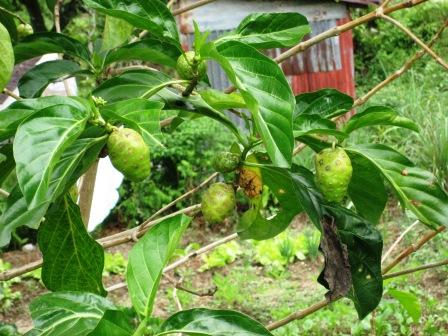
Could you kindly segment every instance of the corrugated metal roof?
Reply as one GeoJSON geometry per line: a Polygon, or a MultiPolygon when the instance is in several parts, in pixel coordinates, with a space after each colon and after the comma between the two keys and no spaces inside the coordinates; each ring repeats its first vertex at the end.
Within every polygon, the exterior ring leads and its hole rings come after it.
{"type": "MultiPolygon", "coordinates": [[[[380,0],[341,0],[339,1],[348,3],[352,4],[363,5],[375,4],[379,4],[380,2],[380,0]]],[[[339,2],[337,0],[335,1],[339,2]]]]}

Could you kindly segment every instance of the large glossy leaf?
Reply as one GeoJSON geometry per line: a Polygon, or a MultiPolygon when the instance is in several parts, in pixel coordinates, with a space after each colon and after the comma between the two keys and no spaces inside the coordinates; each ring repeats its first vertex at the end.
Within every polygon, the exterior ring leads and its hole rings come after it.
{"type": "Polygon", "coordinates": [[[12,74],[14,67],[14,57],[11,40],[8,32],[6,28],[0,23],[0,56],[1,54],[0,61],[0,93],[8,83],[12,74]]]}
{"type": "Polygon", "coordinates": [[[261,200],[254,200],[252,204],[252,208],[244,214],[241,220],[239,236],[243,239],[251,239],[262,240],[271,238],[285,230],[295,216],[303,210],[307,213],[312,222],[318,227],[320,226],[321,211],[316,187],[313,180],[313,174],[303,167],[294,167],[294,172],[282,168],[265,166],[260,167],[263,181],[278,199],[281,209],[277,215],[271,219],[264,218],[260,212],[261,200]]]}
{"type": "MultiPolygon", "coordinates": [[[[49,205],[53,201],[59,196],[68,190],[87,169],[98,156],[98,154],[105,143],[106,137],[88,137],[76,140],[64,153],[56,165],[52,174],[47,194],[47,202],[40,205],[35,208],[29,209],[27,203],[18,186],[12,191],[6,202],[5,210],[0,217],[0,247],[9,243],[12,231],[18,227],[26,225],[32,228],[37,228],[49,205]]],[[[1,163],[0,168],[8,168],[1,163]]],[[[12,168],[14,167],[14,162],[12,162],[12,168]]]]}
{"type": "Polygon", "coordinates": [[[16,186],[11,192],[6,201],[5,211],[0,215],[0,247],[6,246],[10,241],[12,232],[17,228],[21,226],[27,226],[36,229],[44,216],[49,205],[49,203],[44,203],[32,209],[28,210],[28,205],[18,186],[16,186]]]}
{"type": "Polygon", "coordinates": [[[45,219],[39,228],[38,239],[39,246],[43,256],[42,275],[42,281],[49,290],[56,291],[83,291],[101,295],[107,294],[102,283],[102,273],[104,265],[104,251],[100,244],[93,239],[88,233],[82,220],[79,208],[71,199],[69,195],[61,198],[58,202],[54,203],[46,214],[45,219]]]}
{"type": "Polygon", "coordinates": [[[53,170],[56,164],[66,148],[75,141],[84,129],[86,123],[89,115],[84,112],[67,105],[55,105],[44,109],[34,114],[32,119],[27,120],[21,124],[16,133],[14,144],[14,155],[16,163],[16,171],[19,184],[30,209],[35,207],[46,201],[50,178],[53,170]]]}
{"type": "Polygon", "coordinates": [[[161,39],[169,40],[178,44],[179,39],[176,22],[166,5],[161,0],[153,0],[149,1],[145,0],[83,0],[87,5],[92,8],[107,15],[122,19],[136,27],[141,29],[148,30],[151,34],[151,35],[161,39]]]}
{"type": "Polygon", "coordinates": [[[40,96],[48,85],[51,83],[65,79],[81,73],[88,73],[88,71],[82,70],[78,64],[78,63],[66,60],[56,60],[42,63],[32,68],[21,77],[18,83],[19,92],[21,97],[28,98],[35,98],[40,96]]]}
{"type": "MultiPolygon", "coordinates": [[[[324,212],[333,218],[337,227],[340,240],[347,247],[352,279],[352,288],[349,294],[349,298],[353,301],[359,316],[362,319],[378,306],[382,296],[383,286],[381,271],[381,257],[383,244],[381,234],[372,225],[356,214],[345,208],[338,206],[329,205],[324,207],[324,212]]],[[[321,274],[319,281],[325,285],[321,274]]]]}
{"type": "Polygon", "coordinates": [[[186,335],[203,336],[222,336],[226,335],[239,336],[273,336],[263,325],[246,315],[235,311],[225,310],[213,310],[200,308],[188,310],[178,312],[170,317],[163,323],[157,336],[179,333],[186,335]]]}
{"type": "Polygon", "coordinates": [[[293,145],[292,123],[294,102],[294,97],[290,87],[281,69],[273,60],[262,54],[254,48],[243,43],[235,41],[227,41],[214,48],[213,44],[209,44],[201,50],[201,55],[213,58],[219,62],[234,85],[239,89],[245,100],[268,153],[274,165],[281,167],[287,167],[291,165],[293,145]]]}
{"type": "MultiPolygon", "coordinates": [[[[4,26],[7,30],[11,39],[11,40],[14,44],[17,40],[17,30],[16,26],[15,19],[12,15],[4,11],[0,8],[0,24],[4,26]]],[[[7,9],[11,10],[12,4],[8,4],[8,2],[4,2],[0,1],[0,7],[3,7],[7,9]]]]}
{"type": "Polygon", "coordinates": [[[133,29],[132,25],[121,19],[114,17],[110,16],[106,16],[104,27],[102,43],[101,49],[104,51],[112,49],[117,47],[123,44],[129,40],[133,29]]]}
{"type": "Polygon", "coordinates": [[[172,79],[161,72],[155,71],[132,70],[128,71],[105,82],[94,90],[94,95],[104,98],[107,102],[115,102],[132,98],[138,98],[143,96],[148,92],[154,91],[155,87],[161,89],[150,99],[162,101],[167,109],[185,110],[212,118],[220,122],[234,133],[239,138],[241,138],[240,132],[225,114],[213,108],[204,101],[200,95],[191,95],[188,97],[184,97],[180,94],[163,87],[167,85],[172,79]]]}
{"type": "Polygon", "coordinates": [[[154,38],[146,38],[146,39],[119,47],[108,52],[103,65],[106,65],[120,61],[138,60],[174,67],[176,66],[176,62],[181,53],[181,49],[177,46],[154,38]]]}
{"type": "Polygon", "coordinates": [[[33,300],[30,305],[31,314],[34,324],[34,328],[25,335],[30,336],[59,336],[63,335],[78,336],[86,336],[95,328],[107,310],[116,310],[115,306],[109,300],[97,295],[88,293],[72,292],[56,292],[42,295],[33,300]]]}
{"type": "Polygon", "coordinates": [[[135,98],[107,105],[101,110],[102,115],[110,122],[118,121],[135,130],[141,134],[146,143],[150,146],[163,146],[159,139],[162,137],[160,129],[160,111],[163,107],[163,103],[155,101],[151,101],[143,99],[135,98]]]}
{"type": "Polygon", "coordinates": [[[299,13],[292,12],[290,13],[253,13],[243,19],[235,31],[223,37],[216,41],[217,44],[230,40],[236,40],[250,45],[257,48],[279,48],[292,46],[300,42],[305,35],[311,31],[307,18],[299,13]]]}
{"type": "Polygon", "coordinates": [[[130,318],[126,313],[120,310],[107,310],[104,314],[102,318],[99,322],[96,327],[89,335],[90,336],[129,336],[133,335],[134,327],[130,318]]]}
{"type": "Polygon", "coordinates": [[[174,80],[162,72],[154,70],[132,70],[123,73],[120,75],[106,81],[99,86],[93,91],[93,95],[101,97],[110,103],[133,98],[149,98],[148,93],[156,94],[170,84],[174,80]]]}
{"type": "Polygon", "coordinates": [[[350,157],[353,169],[352,177],[348,189],[348,193],[358,213],[372,223],[377,224],[385,208],[388,197],[382,177],[377,168],[368,160],[357,154],[348,152],[350,157]]]}
{"type": "Polygon", "coordinates": [[[211,89],[207,89],[199,93],[206,103],[215,109],[220,110],[230,109],[235,108],[246,108],[246,104],[240,93],[234,92],[227,94],[217,90],[211,89]]]}
{"type": "Polygon", "coordinates": [[[153,308],[153,304],[157,291],[163,270],[175,250],[184,231],[192,219],[184,215],[177,215],[161,222],[150,229],[134,246],[130,252],[126,276],[127,282],[132,303],[135,310],[142,316],[150,316],[153,308]]]}
{"type": "Polygon", "coordinates": [[[37,99],[25,99],[17,101],[12,104],[5,109],[0,111],[0,141],[7,139],[14,135],[18,126],[22,121],[36,112],[50,106],[62,104],[65,105],[69,105],[80,110],[86,110],[86,105],[79,100],[73,97],[53,96],[46,97],[42,97],[37,99]]]}
{"type": "Polygon", "coordinates": [[[336,129],[336,124],[332,121],[317,114],[299,114],[294,118],[293,125],[293,133],[295,138],[297,138],[306,135],[318,134],[319,135],[331,135],[343,139],[347,134],[336,129]]]}
{"type": "Polygon", "coordinates": [[[371,162],[388,181],[397,194],[403,205],[414,213],[420,221],[432,228],[436,228],[442,225],[448,225],[448,195],[442,188],[433,174],[417,167],[404,156],[388,146],[377,144],[367,144],[350,147],[348,151],[362,156],[371,162]]]}
{"type": "Polygon", "coordinates": [[[359,112],[352,116],[348,122],[345,125],[343,129],[344,132],[349,133],[357,129],[370,126],[384,125],[388,125],[400,127],[409,129],[414,131],[418,131],[418,126],[411,120],[407,118],[400,116],[396,111],[389,107],[383,106],[372,106],[361,112],[359,112]]]}
{"type": "Polygon", "coordinates": [[[80,42],[68,36],[59,33],[51,32],[43,32],[37,33],[28,36],[22,40],[18,44],[14,46],[15,62],[20,63],[28,59],[43,55],[49,53],[60,53],[81,59],[89,63],[90,61],[90,53],[86,46],[85,46],[80,42]]]}
{"type": "Polygon", "coordinates": [[[350,110],[353,104],[353,98],[335,89],[323,89],[316,91],[297,95],[296,98],[295,114],[317,114],[323,117],[330,118],[343,114],[350,110]]]}

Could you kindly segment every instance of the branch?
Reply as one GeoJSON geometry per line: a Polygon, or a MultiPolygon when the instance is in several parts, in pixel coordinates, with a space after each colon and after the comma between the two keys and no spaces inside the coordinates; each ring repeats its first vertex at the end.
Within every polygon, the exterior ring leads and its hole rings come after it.
{"type": "MultiPolygon", "coordinates": [[[[148,223],[147,222],[144,230],[139,231],[137,237],[136,236],[135,232],[140,227],[137,227],[109,236],[96,240],[104,248],[108,248],[132,241],[141,236],[151,227],[161,222],[166,219],[180,214],[187,213],[200,209],[200,204],[196,204],[165,216],[148,223]]],[[[44,260],[40,259],[19,267],[8,270],[0,273],[0,281],[5,281],[21,275],[41,267],[44,260]]]]}
{"type": "Polygon", "coordinates": [[[383,255],[381,262],[382,265],[384,262],[397,245],[401,242],[405,235],[413,229],[419,222],[419,220],[417,220],[405,230],[394,242],[390,247],[387,252],[383,255]]]}
{"type": "Polygon", "coordinates": [[[25,20],[15,13],[10,11],[7,9],[1,6],[0,7],[0,11],[2,11],[14,17],[20,21],[21,23],[26,25],[28,24],[25,20]]]}
{"type": "Polygon", "coordinates": [[[392,273],[383,276],[383,280],[384,280],[396,277],[413,273],[420,271],[434,268],[442,266],[448,265],[448,259],[439,262],[427,264],[413,268],[392,273]]]}
{"type": "Polygon", "coordinates": [[[2,91],[2,93],[11,97],[15,99],[16,100],[22,100],[22,98],[14,93],[15,92],[8,90],[10,89],[4,88],[2,91]]]}
{"type": "Polygon", "coordinates": [[[214,286],[210,288],[205,291],[200,292],[200,291],[190,289],[182,286],[183,279],[182,277],[178,280],[175,279],[168,275],[168,274],[164,273],[163,276],[170,282],[174,285],[175,289],[178,289],[184,291],[193,295],[200,296],[198,297],[213,296],[216,292],[218,287],[214,286]]]}
{"type": "MultiPolygon", "coordinates": [[[[184,264],[190,260],[198,256],[206,253],[230,241],[234,240],[238,237],[238,233],[233,233],[217,241],[211,243],[185,256],[179,259],[166,267],[163,271],[165,273],[170,271],[184,264]]],[[[111,286],[106,289],[108,292],[116,290],[122,288],[126,287],[126,282],[122,282],[111,286]]]]}
{"type": "Polygon", "coordinates": [[[438,55],[429,47],[407,28],[398,21],[389,16],[385,15],[386,14],[381,14],[380,17],[390,22],[395,25],[399,28],[410,37],[421,47],[442,66],[447,70],[448,70],[448,64],[438,55]]]}
{"type": "MultiPolygon", "coordinates": [[[[378,84],[367,93],[363,96],[355,100],[353,107],[356,107],[362,105],[375,94],[391,82],[398,78],[411,68],[412,65],[423,56],[427,52],[424,50],[419,50],[415,55],[408,59],[404,65],[398,70],[392,74],[387,78],[378,84]]],[[[427,47],[431,47],[440,37],[443,31],[448,25],[448,20],[446,20],[442,26],[429,42],[427,47]]]]}
{"type": "MultiPolygon", "coordinates": [[[[337,301],[342,297],[339,297],[332,301],[325,299],[301,311],[296,312],[292,314],[281,320],[272,323],[267,326],[267,329],[272,330],[276,329],[285,325],[295,320],[299,320],[327,306],[331,303],[337,301]]],[[[383,269],[382,274],[386,273],[393,267],[400,262],[405,258],[410,255],[409,249],[412,248],[413,252],[417,251],[431,239],[441,232],[445,229],[444,225],[437,230],[429,233],[423,237],[414,245],[409,248],[405,249],[394,261],[383,269]]],[[[383,277],[383,279],[388,279],[393,277],[411,273],[422,270],[440,266],[448,264],[448,261],[446,260],[438,263],[421,266],[410,270],[393,273],[389,275],[383,277]]]]}
{"type": "Polygon", "coordinates": [[[446,228],[445,226],[441,226],[436,230],[434,230],[428,233],[420,239],[417,243],[413,244],[404,250],[388,265],[384,268],[383,269],[382,273],[383,275],[387,273],[394,267],[404,259],[406,258],[413,253],[417,251],[430,240],[436,236],[438,234],[444,231],[446,228]]]}
{"type": "Polygon", "coordinates": [[[93,199],[93,195],[98,167],[99,159],[97,159],[93,165],[89,168],[83,176],[81,182],[79,193],[79,204],[82,220],[87,228],[89,222],[92,204],[93,199]]]}
{"type": "Polygon", "coordinates": [[[179,15],[183,13],[191,10],[196,8],[213,2],[217,0],[199,0],[201,1],[197,1],[189,5],[187,5],[183,7],[173,11],[172,14],[175,16],[179,15]]]}
{"type": "Polygon", "coordinates": [[[162,208],[160,209],[148,218],[147,222],[150,221],[173,206],[177,203],[187,198],[205,186],[219,175],[216,171],[206,179],[200,184],[194,188],[180,196],[162,208]]]}
{"type": "MultiPolygon", "coordinates": [[[[55,4],[54,11],[54,22],[55,28],[57,33],[61,33],[60,16],[60,9],[62,5],[63,1],[64,0],[57,0],[55,4]]],[[[67,96],[71,96],[72,94],[67,78],[63,82],[64,87],[67,96]]],[[[63,58],[63,54],[58,54],[58,58],[61,59],[63,58]]]]}

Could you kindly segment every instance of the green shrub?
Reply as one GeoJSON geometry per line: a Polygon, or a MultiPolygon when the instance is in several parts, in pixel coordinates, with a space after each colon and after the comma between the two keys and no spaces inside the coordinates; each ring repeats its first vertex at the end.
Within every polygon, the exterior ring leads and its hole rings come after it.
{"type": "MultiPolygon", "coordinates": [[[[209,119],[200,118],[183,124],[174,132],[165,136],[163,143],[165,147],[151,148],[152,171],[150,177],[142,182],[134,183],[125,180],[119,191],[121,200],[115,209],[115,213],[120,221],[132,226],[145,219],[159,209],[201,182],[205,176],[213,172],[212,163],[215,153],[229,147],[232,137],[219,124],[209,119]]],[[[199,201],[200,192],[193,197],[178,203],[176,208],[182,208],[199,201]]]]}

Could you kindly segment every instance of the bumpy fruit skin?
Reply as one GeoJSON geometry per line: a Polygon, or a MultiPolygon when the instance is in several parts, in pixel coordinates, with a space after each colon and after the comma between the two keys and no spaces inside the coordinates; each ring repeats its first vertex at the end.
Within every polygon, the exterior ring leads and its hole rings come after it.
{"type": "Polygon", "coordinates": [[[224,173],[228,173],[233,171],[237,169],[240,161],[240,159],[239,155],[229,152],[219,152],[215,157],[213,161],[213,167],[217,172],[224,173]]]}
{"type": "Polygon", "coordinates": [[[34,31],[33,30],[32,26],[28,24],[24,24],[22,23],[17,26],[17,32],[19,39],[21,39],[29,35],[33,34],[34,31]]]}
{"type": "Polygon", "coordinates": [[[211,224],[215,224],[223,221],[227,217],[231,215],[236,204],[236,200],[235,195],[233,188],[229,185],[224,183],[219,182],[213,184],[203,193],[201,205],[203,215],[206,221],[211,224]]]}
{"type": "Polygon", "coordinates": [[[182,79],[190,80],[196,77],[201,78],[204,76],[207,70],[206,63],[202,61],[197,65],[197,73],[195,73],[194,65],[195,51],[189,51],[180,56],[177,61],[176,69],[178,73],[182,79]]]}
{"type": "Polygon", "coordinates": [[[335,147],[337,148],[328,148],[323,150],[315,156],[316,177],[316,181],[325,199],[331,202],[341,202],[346,195],[352,174],[352,167],[350,159],[343,148],[335,147]]]}
{"type": "Polygon", "coordinates": [[[112,132],[108,139],[107,146],[109,157],[114,167],[118,170],[123,173],[124,176],[132,181],[137,182],[144,180],[145,178],[149,176],[151,166],[150,159],[150,152],[148,147],[139,133],[129,128],[122,128],[112,132]]]}

